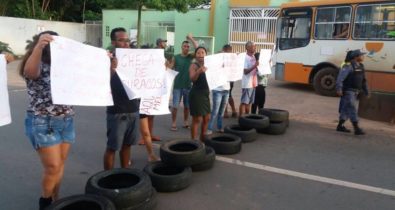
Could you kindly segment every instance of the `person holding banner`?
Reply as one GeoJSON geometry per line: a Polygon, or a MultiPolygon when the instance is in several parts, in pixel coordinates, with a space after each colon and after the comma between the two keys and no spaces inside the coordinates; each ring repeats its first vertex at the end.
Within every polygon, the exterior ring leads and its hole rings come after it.
{"type": "Polygon", "coordinates": [[[26,80],[29,102],[25,124],[25,133],[29,139],[33,147],[37,151],[44,169],[42,183],[42,193],[39,202],[39,208],[43,209],[50,205],[52,201],[58,199],[58,195],[62,178],[63,177],[65,164],[71,144],[75,143],[74,116],[74,112],[73,107],[64,105],[53,104],[51,93],[51,60],[49,43],[53,40],[53,36],[59,35],[52,31],[45,31],[33,37],[33,42],[26,47],[27,51],[21,63],[19,73],[26,80]]]}
{"type": "MultiPolygon", "coordinates": [[[[131,145],[137,144],[138,136],[138,132],[139,128],[145,143],[149,158],[149,161],[158,160],[153,151],[147,118],[140,119],[139,114],[140,100],[138,99],[129,100],[128,96],[116,71],[117,65],[117,60],[114,55],[111,59],[111,88],[114,104],[114,106],[107,107],[107,147],[103,158],[104,164],[104,169],[107,170],[114,168],[115,152],[120,149],[119,155],[122,168],[128,168],[130,165],[130,153],[131,145]]],[[[125,29],[123,28],[114,28],[111,32],[110,36],[112,41],[110,42],[114,48],[129,48],[129,39],[125,29]]]]}
{"type": "Polygon", "coordinates": [[[256,47],[254,43],[250,41],[248,41],[245,46],[247,52],[246,55],[244,69],[244,73],[242,79],[242,93],[240,105],[239,110],[239,116],[241,116],[245,113],[246,114],[248,114],[250,110],[250,106],[253,102],[254,104],[255,94],[255,88],[257,85],[257,70],[258,72],[257,66],[259,65],[259,61],[256,59],[254,55],[256,50],[256,47]]]}
{"type": "Polygon", "coordinates": [[[207,69],[204,65],[204,58],[207,53],[206,49],[203,47],[198,47],[195,51],[195,62],[190,65],[189,74],[190,78],[193,83],[189,96],[190,106],[190,113],[192,117],[191,139],[196,140],[199,125],[201,122],[201,131],[199,140],[203,142],[208,127],[208,123],[210,118],[210,110],[209,89],[205,73],[207,69]]]}
{"type": "Polygon", "coordinates": [[[0,54],[4,54],[6,61],[7,64],[15,60],[15,58],[12,54],[5,52],[4,52],[0,50],[0,54]]]}
{"type": "MultiPolygon", "coordinates": [[[[258,83],[258,84],[256,88],[254,89],[256,90],[254,102],[252,105],[252,108],[251,113],[256,114],[258,110],[263,108],[266,100],[266,93],[265,88],[267,87],[268,81],[268,76],[267,74],[263,74],[261,75],[258,70],[258,77],[257,75],[258,83]]],[[[255,53],[255,56],[256,60],[259,60],[260,53],[255,53]]]]}
{"type": "Polygon", "coordinates": [[[191,64],[194,57],[193,53],[189,53],[190,48],[190,44],[188,40],[190,40],[196,49],[198,47],[198,43],[193,38],[192,34],[187,34],[187,40],[183,41],[181,49],[181,54],[175,55],[172,61],[173,66],[175,71],[179,72],[174,81],[172,105],[172,120],[171,131],[176,131],[178,130],[176,122],[177,116],[177,110],[181,100],[183,100],[184,110],[184,123],[183,128],[189,128],[189,94],[191,86],[191,81],[189,77],[189,68],[191,64]]]}
{"type": "MultiPolygon", "coordinates": [[[[222,124],[222,122],[225,110],[227,106],[230,95],[230,93],[229,89],[231,88],[229,83],[228,81],[225,85],[221,86],[218,87],[212,90],[212,98],[213,104],[210,121],[209,120],[207,135],[213,134],[212,133],[215,120],[217,121],[217,128],[219,132],[223,133],[224,131],[222,124]]],[[[223,48],[222,52],[227,53],[231,53],[232,49],[232,47],[228,44],[223,46],[223,48]]],[[[234,108],[234,103],[233,105],[233,110],[234,108]]],[[[232,101],[233,103],[233,98],[232,101]]]]}

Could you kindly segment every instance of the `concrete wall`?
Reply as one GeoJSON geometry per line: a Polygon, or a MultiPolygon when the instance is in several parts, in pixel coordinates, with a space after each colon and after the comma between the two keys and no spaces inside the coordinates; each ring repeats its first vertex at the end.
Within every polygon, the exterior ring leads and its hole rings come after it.
{"type": "Polygon", "coordinates": [[[45,30],[50,30],[55,31],[60,34],[60,35],[77,41],[84,42],[86,41],[86,29],[85,24],[64,22],[50,21],[38,20],[7,17],[0,16],[0,21],[0,41],[4,42],[9,44],[15,54],[20,55],[25,54],[26,40],[32,40],[32,36],[45,30]]]}

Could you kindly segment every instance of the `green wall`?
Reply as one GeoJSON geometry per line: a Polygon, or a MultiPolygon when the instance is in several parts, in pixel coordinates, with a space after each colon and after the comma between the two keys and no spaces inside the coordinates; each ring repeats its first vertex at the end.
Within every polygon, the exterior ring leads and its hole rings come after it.
{"type": "Polygon", "coordinates": [[[228,38],[229,30],[229,13],[230,15],[229,1],[227,0],[216,0],[216,4],[214,20],[214,27],[215,47],[215,52],[221,51],[223,46],[223,45],[228,44],[229,40],[228,38]]]}

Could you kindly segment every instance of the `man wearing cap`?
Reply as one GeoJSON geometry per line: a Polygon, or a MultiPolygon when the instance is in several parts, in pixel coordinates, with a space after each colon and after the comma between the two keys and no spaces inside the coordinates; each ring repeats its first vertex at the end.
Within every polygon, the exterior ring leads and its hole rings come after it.
{"type": "Polygon", "coordinates": [[[336,87],[337,94],[341,97],[340,113],[339,122],[336,130],[340,132],[352,132],[344,126],[346,120],[350,119],[353,125],[355,135],[363,135],[366,133],[358,126],[358,119],[356,106],[356,102],[358,94],[362,92],[365,96],[369,95],[365,74],[364,66],[362,63],[364,59],[364,53],[359,50],[354,50],[349,54],[350,56],[351,62],[344,65],[341,69],[337,78],[336,87]]]}

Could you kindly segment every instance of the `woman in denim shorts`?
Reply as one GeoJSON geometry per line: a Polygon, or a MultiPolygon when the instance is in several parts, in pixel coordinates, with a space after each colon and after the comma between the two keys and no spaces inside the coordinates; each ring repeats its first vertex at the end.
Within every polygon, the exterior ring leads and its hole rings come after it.
{"type": "Polygon", "coordinates": [[[44,170],[42,182],[42,193],[39,202],[39,209],[43,209],[50,205],[58,196],[61,181],[63,176],[65,161],[66,161],[70,146],[75,140],[75,133],[73,121],[74,112],[72,106],[58,105],[53,104],[51,94],[50,83],[50,63],[51,63],[49,43],[53,40],[53,36],[59,35],[55,32],[47,31],[39,34],[33,37],[33,42],[27,46],[27,50],[20,67],[20,75],[26,80],[29,101],[25,123],[25,132],[39,156],[44,170]]]}

